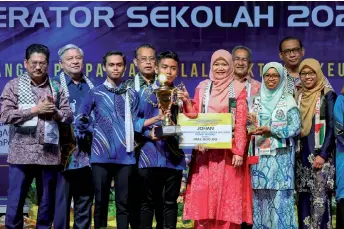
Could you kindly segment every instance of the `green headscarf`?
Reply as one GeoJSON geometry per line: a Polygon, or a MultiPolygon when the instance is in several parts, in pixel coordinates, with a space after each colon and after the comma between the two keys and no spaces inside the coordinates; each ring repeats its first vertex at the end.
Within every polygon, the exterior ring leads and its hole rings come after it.
{"type": "Polygon", "coordinates": [[[263,69],[263,76],[270,68],[274,68],[276,69],[280,76],[280,82],[279,84],[275,89],[271,90],[267,88],[265,84],[264,79],[262,81],[262,86],[260,92],[261,104],[262,108],[261,110],[262,126],[268,126],[271,119],[272,113],[274,110],[277,104],[281,98],[284,92],[284,88],[286,80],[286,76],[284,74],[284,69],[282,65],[280,63],[276,62],[270,62],[265,65],[263,69]]]}

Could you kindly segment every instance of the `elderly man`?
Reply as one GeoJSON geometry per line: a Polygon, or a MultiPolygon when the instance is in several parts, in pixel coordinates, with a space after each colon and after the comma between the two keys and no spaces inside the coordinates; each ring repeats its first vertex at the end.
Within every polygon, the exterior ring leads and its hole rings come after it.
{"type": "MultiPolygon", "coordinates": [[[[247,94],[246,93],[247,98],[253,97],[259,92],[260,86],[260,82],[252,78],[252,73],[249,72],[249,68],[251,63],[252,63],[251,59],[252,53],[248,47],[240,45],[235,47],[232,51],[233,62],[234,66],[234,80],[238,81],[240,86],[245,90],[247,94]]],[[[252,203],[251,177],[250,176],[249,160],[247,160],[247,152],[244,153],[245,156],[244,158],[245,162],[244,165],[245,171],[244,175],[245,175],[244,181],[247,183],[244,185],[245,189],[243,192],[245,193],[244,198],[246,198],[246,203],[252,203]],[[247,189],[245,188],[250,187],[247,189]]],[[[252,225],[252,218],[244,218],[241,228],[244,229],[252,228],[251,223],[252,225]]],[[[244,210],[248,212],[253,209],[249,206],[244,210]]]]}
{"type": "Polygon", "coordinates": [[[260,82],[257,82],[259,81],[253,79],[253,75],[249,72],[249,68],[252,62],[251,59],[252,54],[251,50],[247,47],[243,46],[237,46],[232,50],[232,54],[234,66],[234,80],[239,81],[243,89],[246,89],[247,93],[247,97],[251,97],[256,95],[258,92],[260,88],[260,82]]]}
{"type": "Polygon", "coordinates": [[[1,103],[0,122],[10,124],[10,140],[8,157],[9,169],[9,183],[8,200],[5,227],[9,229],[14,229],[23,228],[23,206],[30,186],[34,177],[40,178],[42,187],[38,187],[42,192],[41,199],[38,210],[36,229],[51,228],[54,215],[55,191],[58,172],[61,161],[61,155],[59,125],[72,123],[73,119],[73,115],[68,103],[68,100],[59,84],[50,80],[47,74],[50,52],[48,48],[41,44],[32,44],[26,50],[26,54],[24,64],[26,71],[23,75],[7,83],[3,91],[0,99],[1,103]]]}
{"type": "MultiPolygon", "coordinates": [[[[90,228],[92,217],[92,204],[93,196],[92,173],[89,161],[90,150],[92,138],[92,133],[90,130],[85,132],[85,137],[86,141],[78,141],[76,150],[68,159],[63,161],[63,168],[58,177],[58,181],[56,197],[56,202],[59,203],[55,206],[54,229],[70,229],[70,212],[71,200],[73,197],[74,205],[74,229],[85,229],[90,228]]],[[[89,78],[82,73],[84,62],[84,53],[82,49],[73,44],[67,44],[58,51],[62,72],[55,79],[59,81],[66,96],[69,100],[70,107],[75,117],[85,95],[94,87],[89,78]]]]}

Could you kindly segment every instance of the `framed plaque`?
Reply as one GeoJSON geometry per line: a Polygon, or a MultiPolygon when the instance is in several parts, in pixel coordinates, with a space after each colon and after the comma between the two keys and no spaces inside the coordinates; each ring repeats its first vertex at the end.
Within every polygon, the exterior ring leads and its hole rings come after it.
{"type": "Polygon", "coordinates": [[[201,145],[206,148],[213,149],[232,149],[232,114],[228,113],[200,113],[196,119],[189,118],[183,114],[178,114],[178,125],[180,125],[180,130],[181,134],[179,138],[180,139],[179,146],[181,148],[194,148],[198,145],[201,145]]]}

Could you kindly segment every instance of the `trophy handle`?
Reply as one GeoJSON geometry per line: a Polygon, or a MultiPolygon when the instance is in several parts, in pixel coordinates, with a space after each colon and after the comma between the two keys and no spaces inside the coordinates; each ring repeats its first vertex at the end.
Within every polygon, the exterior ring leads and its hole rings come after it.
{"type": "Polygon", "coordinates": [[[173,90],[172,99],[173,101],[173,105],[177,105],[178,103],[178,99],[177,95],[178,89],[176,86],[173,90]]]}
{"type": "Polygon", "coordinates": [[[149,90],[147,94],[146,101],[152,105],[154,107],[158,107],[158,102],[156,102],[156,103],[151,100],[150,98],[152,94],[155,94],[156,96],[156,90],[149,90]]]}

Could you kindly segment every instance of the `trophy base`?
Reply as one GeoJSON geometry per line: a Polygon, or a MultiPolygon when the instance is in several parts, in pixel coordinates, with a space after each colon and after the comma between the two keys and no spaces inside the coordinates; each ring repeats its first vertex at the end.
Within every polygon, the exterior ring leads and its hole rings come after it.
{"type": "Polygon", "coordinates": [[[156,137],[172,136],[176,136],[181,134],[180,126],[176,125],[170,126],[159,126],[155,128],[155,133],[156,137]]]}

